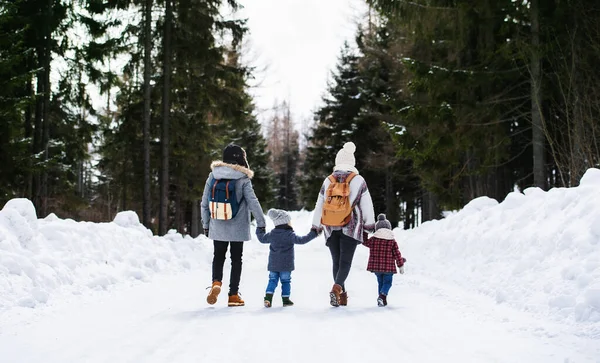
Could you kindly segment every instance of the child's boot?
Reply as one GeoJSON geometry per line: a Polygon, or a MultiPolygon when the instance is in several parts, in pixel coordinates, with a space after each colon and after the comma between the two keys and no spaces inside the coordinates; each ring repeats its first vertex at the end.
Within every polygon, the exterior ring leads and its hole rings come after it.
{"type": "Polygon", "coordinates": [[[231,307],[240,306],[244,306],[245,304],[246,303],[242,300],[240,295],[238,294],[240,293],[235,293],[237,294],[229,295],[228,306],[231,307]]]}
{"type": "Polygon", "coordinates": [[[207,297],[207,300],[208,304],[212,305],[216,303],[219,292],[220,294],[222,284],[221,281],[213,281],[210,291],[207,297]]]}
{"type": "Polygon", "coordinates": [[[272,302],[273,294],[267,293],[264,298],[264,305],[267,309],[268,308],[272,306],[272,302]]]}
{"type": "Polygon", "coordinates": [[[292,306],[295,304],[288,298],[290,297],[282,297],[283,306],[286,307],[292,306]]]}
{"type": "Polygon", "coordinates": [[[384,294],[379,294],[377,301],[379,307],[382,307],[387,305],[387,296],[384,294]]]}
{"type": "Polygon", "coordinates": [[[347,292],[345,291],[340,294],[339,305],[342,306],[347,306],[348,298],[347,292]]]}

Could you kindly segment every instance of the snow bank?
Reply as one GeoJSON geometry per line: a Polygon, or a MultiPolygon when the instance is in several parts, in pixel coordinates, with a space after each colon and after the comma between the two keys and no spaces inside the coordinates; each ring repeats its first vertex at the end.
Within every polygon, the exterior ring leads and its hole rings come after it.
{"type": "Polygon", "coordinates": [[[407,274],[413,271],[491,296],[500,304],[508,304],[523,310],[546,315],[554,319],[570,322],[585,322],[600,327],[600,244],[600,169],[589,169],[581,180],[580,186],[572,188],[556,188],[546,192],[538,188],[527,188],[523,193],[511,192],[501,204],[487,197],[475,199],[462,210],[442,220],[428,222],[413,230],[407,231],[396,230],[403,252],[409,261],[407,265],[407,274]]]}
{"type": "Polygon", "coordinates": [[[136,213],[129,211],[119,213],[111,223],[76,222],[72,220],[62,220],[52,213],[44,219],[37,219],[33,204],[28,199],[12,199],[0,211],[0,311],[16,306],[31,307],[48,302],[57,291],[80,294],[87,290],[106,289],[119,282],[140,280],[145,281],[157,273],[172,273],[188,269],[202,262],[206,264],[209,246],[202,236],[195,240],[173,232],[164,237],[156,237],[140,223],[136,213]]]}

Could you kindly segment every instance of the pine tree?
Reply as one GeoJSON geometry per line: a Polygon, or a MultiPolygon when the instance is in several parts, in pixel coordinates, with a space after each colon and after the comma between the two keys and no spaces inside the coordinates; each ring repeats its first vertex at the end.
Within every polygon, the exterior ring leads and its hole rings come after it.
{"type": "MultiPolygon", "coordinates": [[[[357,153],[361,152],[357,141],[365,135],[357,136],[356,119],[364,103],[360,96],[361,82],[358,65],[359,57],[352,52],[349,45],[345,44],[341,52],[336,70],[328,87],[328,94],[323,100],[324,105],[315,113],[315,124],[309,137],[301,184],[301,195],[303,206],[314,206],[323,180],[333,171],[336,155],[346,141],[351,141],[357,142],[357,153]]],[[[363,167],[361,158],[357,157],[357,168],[363,167]]]]}
{"type": "MultiPolygon", "coordinates": [[[[402,90],[388,100],[396,124],[405,127],[414,144],[402,150],[411,160],[425,190],[434,198],[424,204],[439,203],[444,208],[457,208],[473,198],[482,195],[502,198],[512,187],[514,180],[506,170],[508,161],[521,155],[527,147],[511,142],[521,133],[514,126],[526,124],[524,101],[528,98],[523,75],[527,64],[521,60],[514,40],[522,29],[521,22],[506,22],[506,18],[518,18],[518,6],[510,1],[448,4],[444,2],[393,2],[385,1],[371,1],[380,12],[392,39],[387,49],[388,60],[393,64],[392,83],[402,90]]],[[[426,208],[433,217],[439,212],[437,208],[426,208]]]]}
{"type": "Polygon", "coordinates": [[[294,122],[291,116],[291,112],[288,102],[284,102],[276,107],[276,111],[269,123],[267,141],[268,139],[268,150],[270,154],[270,164],[278,180],[279,187],[276,196],[276,207],[287,210],[294,210],[298,209],[298,192],[296,188],[298,176],[299,152],[299,134],[294,126],[294,122]]]}

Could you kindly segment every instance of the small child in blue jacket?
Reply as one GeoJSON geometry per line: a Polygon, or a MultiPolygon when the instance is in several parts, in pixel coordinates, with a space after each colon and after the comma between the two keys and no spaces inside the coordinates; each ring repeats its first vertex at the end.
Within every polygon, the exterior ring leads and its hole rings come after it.
{"type": "Polygon", "coordinates": [[[294,269],[294,244],[305,244],[318,236],[317,229],[311,229],[310,233],[304,236],[297,236],[290,224],[291,219],[289,214],[286,211],[277,209],[270,209],[267,214],[276,227],[267,234],[264,227],[257,227],[256,234],[259,241],[265,244],[270,244],[270,249],[268,265],[269,275],[269,281],[266,290],[266,294],[264,298],[264,307],[271,307],[273,295],[279,281],[281,279],[283,307],[292,306],[293,302],[290,299],[291,287],[291,273],[294,269]]]}

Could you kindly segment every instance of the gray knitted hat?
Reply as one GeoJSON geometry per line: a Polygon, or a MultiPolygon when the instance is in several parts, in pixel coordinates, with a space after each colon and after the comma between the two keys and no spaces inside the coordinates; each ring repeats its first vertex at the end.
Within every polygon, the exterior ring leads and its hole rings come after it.
{"type": "Polygon", "coordinates": [[[376,224],[375,225],[375,230],[377,230],[381,228],[386,228],[391,230],[392,229],[391,224],[386,218],[386,215],[382,213],[378,215],[376,224]]]}
{"type": "Polygon", "coordinates": [[[275,226],[284,225],[290,223],[291,219],[289,214],[285,211],[280,209],[270,209],[267,213],[268,217],[271,218],[275,226]]]}

